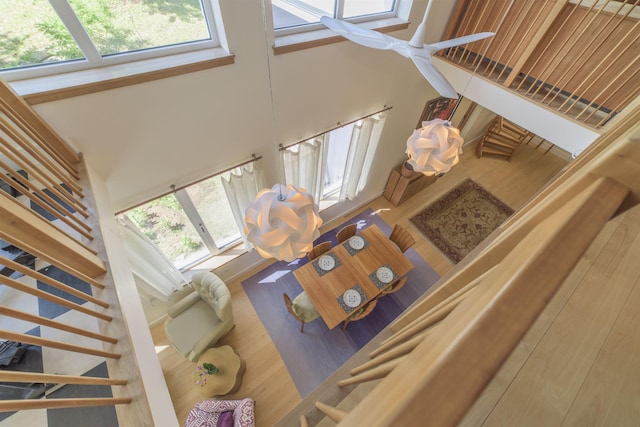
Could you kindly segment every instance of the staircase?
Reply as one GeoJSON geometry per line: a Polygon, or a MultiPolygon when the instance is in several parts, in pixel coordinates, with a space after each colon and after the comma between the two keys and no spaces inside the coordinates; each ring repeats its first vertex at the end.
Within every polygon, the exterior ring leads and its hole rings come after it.
{"type": "Polygon", "coordinates": [[[518,146],[523,143],[528,143],[534,136],[534,134],[516,125],[500,116],[497,116],[490,124],[481,142],[476,147],[478,159],[485,154],[489,154],[503,157],[507,160],[510,161],[518,146]]]}

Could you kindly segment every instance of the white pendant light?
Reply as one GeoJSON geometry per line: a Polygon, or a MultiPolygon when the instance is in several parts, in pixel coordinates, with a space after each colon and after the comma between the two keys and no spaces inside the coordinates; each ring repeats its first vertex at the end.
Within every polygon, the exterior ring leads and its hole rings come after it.
{"type": "Polygon", "coordinates": [[[251,242],[262,257],[288,261],[305,256],[313,248],[313,242],[320,235],[319,228],[323,222],[318,213],[318,208],[310,194],[303,189],[298,189],[291,185],[285,186],[277,184],[270,189],[263,189],[257,194],[256,198],[245,211],[245,233],[249,242],[251,242]]]}
{"type": "Polygon", "coordinates": [[[451,122],[440,119],[432,119],[434,120],[422,122],[422,128],[416,129],[407,141],[407,152],[409,159],[407,162],[415,172],[419,172],[427,176],[444,174],[450,170],[459,160],[459,155],[462,154],[462,145],[464,141],[458,129],[451,126],[451,122]]]}

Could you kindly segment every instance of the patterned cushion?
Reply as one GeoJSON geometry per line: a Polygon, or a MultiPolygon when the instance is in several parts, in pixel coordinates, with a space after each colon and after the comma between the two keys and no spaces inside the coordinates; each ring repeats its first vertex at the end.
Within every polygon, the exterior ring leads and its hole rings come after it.
{"type": "Polygon", "coordinates": [[[233,427],[234,423],[233,412],[231,411],[227,411],[222,413],[221,413],[218,420],[216,424],[216,427],[233,427]]]}
{"type": "Polygon", "coordinates": [[[234,427],[255,427],[254,403],[253,399],[247,398],[240,400],[207,400],[196,404],[189,413],[184,427],[216,427],[217,424],[223,412],[233,411],[234,427]]]}
{"type": "Polygon", "coordinates": [[[302,319],[305,323],[313,320],[319,317],[320,315],[316,308],[306,293],[307,292],[302,292],[293,300],[292,304],[292,308],[298,317],[302,319]]]}

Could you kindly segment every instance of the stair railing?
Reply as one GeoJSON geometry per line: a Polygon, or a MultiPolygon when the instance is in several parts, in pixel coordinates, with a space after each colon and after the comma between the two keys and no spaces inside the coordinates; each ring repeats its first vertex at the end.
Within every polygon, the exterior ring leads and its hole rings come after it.
{"type": "Polygon", "coordinates": [[[84,376],[82,371],[72,375],[59,372],[21,372],[0,369],[0,383],[44,384],[47,388],[75,384],[111,388],[111,397],[89,398],[46,398],[0,400],[0,411],[9,412],[34,409],[71,408],[90,406],[114,406],[120,424],[141,426],[153,424],[149,406],[139,379],[138,371],[127,329],[123,324],[110,271],[100,254],[105,253],[101,232],[96,217],[96,210],[91,191],[84,183],[87,179],[81,156],[76,153],[18,96],[6,85],[0,81],[0,177],[5,191],[0,191],[0,238],[14,249],[28,255],[32,265],[25,265],[5,255],[0,255],[0,263],[3,267],[0,282],[14,296],[28,295],[75,313],[81,324],[73,324],[37,315],[26,307],[11,307],[11,298],[5,298],[0,305],[0,317],[13,320],[0,329],[0,338],[42,348],[54,349],[57,357],[69,360],[63,363],[72,371],[77,355],[90,355],[97,363],[106,362],[108,378],[84,376]],[[25,322],[59,331],[65,339],[52,339],[36,336],[16,328],[25,322]],[[60,270],[65,278],[59,280],[41,272],[44,265],[60,270]],[[81,291],[69,282],[86,284],[81,291]],[[88,326],[97,323],[97,331],[88,326]],[[43,286],[32,286],[36,281],[43,286]]]}

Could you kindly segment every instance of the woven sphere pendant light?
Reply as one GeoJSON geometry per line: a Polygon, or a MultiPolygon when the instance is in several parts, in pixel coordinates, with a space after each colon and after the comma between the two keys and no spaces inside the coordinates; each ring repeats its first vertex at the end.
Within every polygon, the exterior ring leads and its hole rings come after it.
{"type": "Polygon", "coordinates": [[[462,145],[464,141],[458,129],[451,126],[450,122],[440,119],[422,122],[422,127],[414,131],[407,141],[407,152],[409,159],[407,162],[414,170],[428,176],[435,175],[440,175],[449,171],[459,160],[459,155],[462,154],[462,145]]]}
{"type": "Polygon", "coordinates": [[[277,184],[270,189],[263,189],[257,194],[256,198],[245,211],[245,231],[248,241],[252,243],[260,255],[265,258],[273,258],[290,262],[297,258],[303,257],[312,249],[314,240],[320,235],[319,228],[323,222],[318,213],[318,208],[310,194],[303,189],[296,188],[292,185],[285,186],[277,184]]]}

